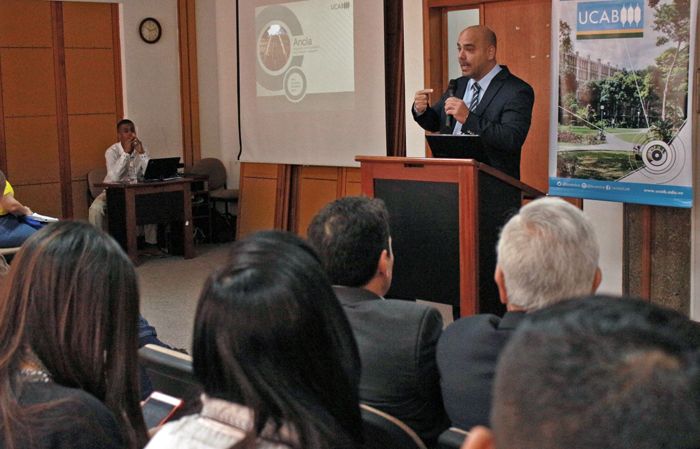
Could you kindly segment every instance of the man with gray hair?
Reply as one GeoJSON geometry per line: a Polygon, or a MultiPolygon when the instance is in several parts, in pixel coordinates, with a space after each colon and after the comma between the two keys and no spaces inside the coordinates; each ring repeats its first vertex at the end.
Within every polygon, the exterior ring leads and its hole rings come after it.
{"type": "Polygon", "coordinates": [[[488,425],[492,385],[499,354],[513,332],[527,312],[534,311],[568,298],[588,295],[595,292],[601,280],[601,273],[598,267],[599,248],[592,225],[579,209],[561,199],[545,197],[534,201],[523,207],[503,228],[497,247],[497,264],[494,277],[498,288],[500,300],[506,307],[507,312],[502,318],[494,315],[482,314],[463,318],[450,325],[443,333],[438,343],[437,356],[444,405],[453,426],[465,429],[478,425],[488,425]]]}

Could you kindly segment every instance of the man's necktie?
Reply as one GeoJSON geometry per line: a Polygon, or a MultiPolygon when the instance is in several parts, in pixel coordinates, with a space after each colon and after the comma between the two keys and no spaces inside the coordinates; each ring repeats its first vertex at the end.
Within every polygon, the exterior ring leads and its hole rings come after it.
{"type": "Polygon", "coordinates": [[[479,102],[479,95],[481,88],[477,81],[472,86],[472,96],[470,101],[469,110],[472,111],[478,106],[479,102]]]}

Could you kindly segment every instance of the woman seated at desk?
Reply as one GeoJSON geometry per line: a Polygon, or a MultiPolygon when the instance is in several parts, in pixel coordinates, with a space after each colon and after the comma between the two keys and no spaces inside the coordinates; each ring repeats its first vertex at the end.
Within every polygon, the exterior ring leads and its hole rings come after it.
{"type": "Polygon", "coordinates": [[[0,247],[4,248],[20,246],[26,239],[37,230],[24,222],[22,218],[33,213],[29,207],[25,206],[14,198],[14,190],[6,178],[4,173],[0,170],[0,189],[2,189],[3,194],[0,200],[0,247]]]}

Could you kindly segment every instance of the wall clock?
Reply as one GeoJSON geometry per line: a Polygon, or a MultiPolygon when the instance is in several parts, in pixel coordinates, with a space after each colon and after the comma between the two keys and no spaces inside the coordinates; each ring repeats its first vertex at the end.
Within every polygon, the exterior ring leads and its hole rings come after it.
{"type": "Polygon", "coordinates": [[[142,20],[139,26],[139,30],[140,36],[144,42],[151,44],[156,43],[161,38],[162,30],[160,23],[154,18],[149,17],[142,20]]]}

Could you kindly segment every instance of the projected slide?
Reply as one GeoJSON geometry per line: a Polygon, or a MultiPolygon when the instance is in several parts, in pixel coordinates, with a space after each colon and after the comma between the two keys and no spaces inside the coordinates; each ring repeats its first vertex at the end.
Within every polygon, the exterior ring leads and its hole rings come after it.
{"type": "Polygon", "coordinates": [[[307,95],[351,92],[355,91],[354,68],[353,0],[306,0],[259,7],[255,8],[255,22],[257,50],[256,67],[256,92],[258,97],[279,97],[293,103],[301,102],[307,95]]]}

